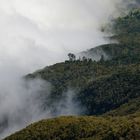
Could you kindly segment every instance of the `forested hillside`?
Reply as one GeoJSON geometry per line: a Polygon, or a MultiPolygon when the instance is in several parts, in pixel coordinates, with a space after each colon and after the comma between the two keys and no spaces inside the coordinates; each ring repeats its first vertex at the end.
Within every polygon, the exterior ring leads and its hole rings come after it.
{"type": "MultiPolygon", "coordinates": [[[[85,114],[92,115],[102,114],[106,112],[116,108],[123,104],[128,102],[132,99],[134,99],[140,96],[140,85],[139,87],[140,79],[140,41],[139,43],[140,37],[140,10],[137,9],[132,11],[127,15],[114,20],[113,28],[114,36],[110,37],[118,41],[118,43],[114,44],[110,44],[97,47],[92,49],[86,52],[92,54],[92,52],[102,49],[104,53],[101,56],[100,61],[95,61],[85,57],[75,60],[71,60],[56,64],[52,66],[45,68],[27,76],[29,78],[34,78],[38,77],[48,81],[52,84],[53,88],[50,97],[51,104],[62,97],[64,92],[68,90],[68,88],[76,89],[75,100],[79,101],[86,109],[85,114]],[[104,58],[104,54],[108,55],[108,59],[104,58]]],[[[94,52],[93,55],[94,58],[94,52]]]]}

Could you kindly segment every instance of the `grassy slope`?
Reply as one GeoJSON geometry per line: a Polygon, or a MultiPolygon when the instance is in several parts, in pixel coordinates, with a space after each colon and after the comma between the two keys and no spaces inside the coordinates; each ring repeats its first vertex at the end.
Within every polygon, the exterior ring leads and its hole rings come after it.
{"type": "Polygon", "coordinates": [[[55,119],[43,120],[37,123],[35,123],[31,125],[25,129],[3,140],[131,140],[139,140],[140,138],[140,119],[139,114],[136,115],[124,117],[113,117],[115,118],[109,117],[62,117],[55,119]]]}

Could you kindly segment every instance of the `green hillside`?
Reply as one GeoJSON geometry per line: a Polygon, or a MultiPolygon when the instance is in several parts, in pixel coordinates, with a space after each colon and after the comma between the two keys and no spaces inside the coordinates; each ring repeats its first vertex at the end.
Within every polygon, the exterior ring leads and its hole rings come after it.
{"type": "Polygon", "coordinates": [[[140,85],[139,87],[140,79],[140,64],[135,64],[124,66],[108,66],[105,64],[99,64],[92,62],[72,62],[69,64],[70,63],[65,63],[57,64],[51,67],[41,70],[43,71],[41,71],[28,76],[32,77],[39,77],[52,83],[53,85],[52,94],[51,92],[50,98],[51,104],[62,98],[65,90],[66,92],[68,87],[75,88],[79,91],[75,96],[75,100],[77,100],[86,108],[86,112],[83,113],[89,115],[101,114],[116,108],[132,99],[139,97],[140,97],[140,85]],[[68,66],[70,65],[71,67],[68,66]]]}
{"type": "Polygon", "coordinates": [[[110,37],[110,39],[118,42],[118,43],[102,45],[95,48],[93,48],[84,53],[87,57],[89,54],[90,58],[92,56],[94,60],[94,55],[98,54],[101,57],[102,54],[105,58],[106,59],[113,60],[108,63],[111,63],[112,65],[117,64],[125,64],[136,63],[139,61],[140,61],[140,39],[140,10],[138,9],[136,9],[132,11],[129,14],[123,17],[120,17],[114,20],[113,22],[112,29],[113,29],[112,31],[114,35],[110,37]],[[92,55],[93,53],[93,57],[92,55]]]}
{"type": "MultiPolygon", "coordinates": [[[[52,85],[52,91],[49,97],[49,102],[47,99],[47,104],[51,105],[62,98],[64,93],[70,88],[76,90],[75,97],[75,101],[79,102],[86,110],[83,114],[92,115],[100,115],[109,111],[117,108],[121,105],[126,103],[133,99],[140,97],[140,85],[139,87],[140,79],[140,40],[140,10],[136,9],[138,10],[134,10],[127,15],[114,20],[113,29],[115,35],[110,38],[117,39],[118,43],[116,44],[108,44],[97,47],[90,50],[86,53],[90,53],[91,56],[93,51],[93,58],[95,53],[98,49],[104,52],[101,57],[101,59],[97,62],[87,58],[79,59],[77,60],[67,61],[50,66],[36,72],[32,74],[26,75],[27,79],[33,79],[38,77],[51,83],[52,85]],[[105,53],[108,58],[107,60],[104,56],[105,53]]],[[[56,108],[51,107],[53,111],[56,108]]],[[[46,106],[45,102],[43,106],[46,106]]]]}
{"type": "Polygon", "coordinates": [[[115,118],[109,117],[62,117],[55,119],[43,120],[37,123],[35,123],[31,125],[25,129],[3,140],[139,140],[140,138],[140,115],[138,114],[136,115],[124,117],[113,117],[115,118]]]}
{"type": "Polygon", "coordinates": [[[140,98],[137,98],[133,99],[127,103],[126,103],[122,105],[118,108],[107,113],[106,114],[106,115],[117,116],[122,116],[130,114],[134,114],[135,113],[140,112],[140,98]]]}
{"type": "Polygon", "coordinates": [[[135,98],[140,97],[140,65],[131,65],[133,66],[126,67],[126,70],[123,66],[123,68],[118,70],[119,71],[108,76],[102,77],[94,81],[89,84],[79,93],[78,97],[80,98],[81,104],[85,106],[87,110],[88,115],[99,114],[99,115],[104,113],[108,111],[116,108],[125,103],[135,98]]]}

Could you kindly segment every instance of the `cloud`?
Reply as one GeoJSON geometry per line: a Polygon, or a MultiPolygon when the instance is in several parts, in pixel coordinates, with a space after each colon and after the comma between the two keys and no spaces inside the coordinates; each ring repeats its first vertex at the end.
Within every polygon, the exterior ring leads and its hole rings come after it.
{"type": "Polygon", "coordinates": [[[105,1],[97,0],[60,0],[61,1],[55,0],[0,0],[0,51],[1,63],[9,62],[14,63],[18,63],[18,66],[24,69],[26,66],[26,71],[32,71],[43,66],[52,64],[65,59],[68,52],[78,52],[107,42],[104,38],[104,34],[99,31],[100,26],[106,23],[111,16],[116,13],[116,5],[121,2],[117,0],[103,0],[105,1]]]}
{"type": "Polygon", "coordinates": [[[49,96],[50,92],[51,86],[48,82],[37,79],[32,81],[26,81],[19,79],[5,79],[5,81],[1,82],[0,80],[0,90],[1,88],[0,97],[0,125],[1,123],[0,132],[0,138],[1,138],[10,134],[24,127],[28,124],[30,123],[46,117],[48,112],[46,111],[44,112],[42,108],[43,102],[45,97],[49,96]]]}
{"type": "Polygon", "coordinates": [[[39,79],[26,81],[26,80],[17,79],[15,80],[9,80],[2,83],[0,83],[0,88],[2,91],[0,94],[0,138],[2,138],[9,135],[14,132],[19,130],[36,121],[46,118],[50,118],[59,116],[64,115],[77,115],[81,113],[81,108],[79,111],[80,105],[74,100],[75,98],[75,91],[70,89],[67,92],[63,93],[64,96],[56,102],[52,102],[51,104],[47,105],[50,101],[51,88],[51,84],[45,81],[39,79]]]}

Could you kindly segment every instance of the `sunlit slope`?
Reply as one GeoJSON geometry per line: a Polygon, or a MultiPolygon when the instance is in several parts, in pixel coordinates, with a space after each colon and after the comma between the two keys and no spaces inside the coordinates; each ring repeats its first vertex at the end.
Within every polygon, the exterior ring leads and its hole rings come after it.
{"type": "Polygon", "coordinates": [[[124,117],[117,117],[113,118],[109,117],[104,118],[102,117],[62,117],[55,119],[43,120],[37,123],[35,123],[31,125],[25,129],[3,140],[121,140],[119,139],[126,140],[139,140],[140,138],[140,119],[139,114],[136,115],[124,117]]]}

